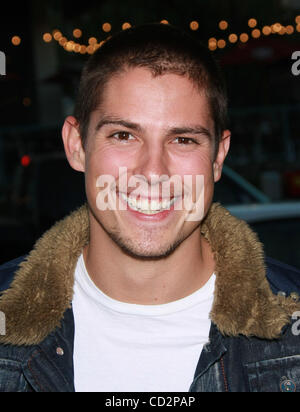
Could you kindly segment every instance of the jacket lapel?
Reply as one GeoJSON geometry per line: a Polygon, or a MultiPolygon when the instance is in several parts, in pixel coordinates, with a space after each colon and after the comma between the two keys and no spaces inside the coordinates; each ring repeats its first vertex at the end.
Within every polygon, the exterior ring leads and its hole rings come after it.
{"type": "Polygon", "coordinates": [[[73,313],[70,308],[66,313],[62,322],[62,327],[52,333],[40,344],[34,347],[30,354],[23,363],[23,372],[26,378],[35,392],[44,392],[48,393],[65,392],[75,392],[74,383],[73,351],[74,333],[74,324],[73,313]]]}

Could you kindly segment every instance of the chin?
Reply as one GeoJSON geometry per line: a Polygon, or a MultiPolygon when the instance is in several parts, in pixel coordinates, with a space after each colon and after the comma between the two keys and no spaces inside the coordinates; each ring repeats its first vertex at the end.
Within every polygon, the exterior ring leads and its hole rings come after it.
{"type": "Polygon", "coordinates": [[[181,244],[182,240],[159,245],[154,240],[153,242],[149,241],[145,242],[146,241],[137,242],[136,237],[134,240],[126,238],[125,239],[114,233],[109,233],[109,235],[114,242],[124,253],[136,259],[143,260],[158,260],[166,258],[172,254],[180,244],[181,244]]]}

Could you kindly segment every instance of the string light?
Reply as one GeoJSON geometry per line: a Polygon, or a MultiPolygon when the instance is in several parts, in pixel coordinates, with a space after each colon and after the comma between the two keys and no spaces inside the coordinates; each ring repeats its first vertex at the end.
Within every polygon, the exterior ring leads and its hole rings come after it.
{"type": "Polygon", "coordinates": [[[86,50],[88,54],[93,54],[95,50],[93,45],[89,45],[86,50]]]}
{"type": "Polygon", "coordinates": [[[292,25],[288,25],[286,28],[286,33],[289,35],[293,34],[295,30],[293,26],[292,25]]]}
{"type": "Polygon", "coordinates": [[[102,30],[107,33],[109,33],[112,29],[112,27],[110,23],[104,23],[102,26],[102,30]]]}
{"type": "Polygon", "coordinates": [[[273,34],[274,33],[279,33],[281,29],[281,27],[282,27],[280,23],[276,23],[271,26],[273,34]]]}
{"type": "Polygon", "coordinates": [[[73,36],[78,39],[82,37],[82,32],[81,30],[77,28],[78,29],[74,29],[73,32],[73,36]]]}
{"type": "Polygon", "coordinates": [[[229,37],[229,42],[233,44],[234,42],[235,44],[238,40],[238,36],[235,34],[231,34],[229,37]]]}
{"type": "Polygon", "coordinates": [[[219,23],[219,28],[222,30],[227,30],[228,26],[229,26],[227,21],[224,20],[219,23]]]}
{"type": "Polygon", "coordinates": [[[81,45],[79,44],[75,44],[74,46],[74,50],[73,51],[77,53],[81,52],[80,51],[81,45]]]}
{"type": "Polygon", "coordinates": [[[217,47],[217,43],[215,44],[211,44],[210,43],[209,48],[211,51],[215,51],[216,50],[218,46],[217,47]]]}
{"type": "Polygon", "coordinates": [[[21,43],[21,38],[18,36],[13,36],[11,40],[12,44],[15,46],[19,46],[21,43]]]}
{"type": "Polygon", "coordinates": [[[49,33],[45,33],[43,36],[43,38],[44,42],[49,43],[52,41],[52,35],[49,33]]]}
{"type": "Polygon", "coordinates": [[[61,37],[59,40],[59,43],[63,48],[67,42],[68,41],[66,37],[61,37]]]}
{"type": "Polygon", "coordinates": [[[199,23],[196,21],[192,21],[190,24],[190,29],[194,31],[198,30],[199,28],[199,23]]]}
{"type": "Polygon", "coordinates": [[[74,42],[70,41],[69,41],[67,42],[66,42],[64,46],[65,50],[69,52],[73,51],[74,47],[74,42]]]}
{"type": "Polygon", "coordinates": [[[262,30],[263,34],[266,36],[270,35],[272,32],[272,30],[270,26],[264,26],[262,30]]]}
{"type": "MultiPolygon", "coordinates": [[[[256,19],[252,18],[248,20],[248,27],[253,29],[249,36],[246,32],[239,35],[234,33],[230,34],[228,38],[229,43],[234,44],[238,42],[246,43],[250,40],[250,35],[255,39],[259,38],[263,35],[268,36],[272,34],[289,35],[294,34],[296,29],[299,33],[300,31],[300,15],[295,17],[296,28],[292,25],[284,26],[278,22],[269,26],[265,26],[261,29],[257,28],[258,23],[256,19]]],[[[83,54],[87,53],[92,54],[104,44],[111,36],[107,37],[107,39],[99,42],[96,37],[90,37],[87,45],[77,43],[64,37],[60,30],[57,29],[52,31],[52,33],[44,33],[43,38],[44,42],[50,43],[53,39],[57,41],[59,45],[69,52],[73,52],[83,54]]],[[[227,41],[223,39],[218,40],[213,37],[208,40],[208,46],[210,50],[214,51],[218,49],[224,49],[227,45],[227,41]]],[[[191,30],[195,31],[199,29],[200,25],[198,21],[191,21],[189,25],[191,30]]],[[[83,34],[81,29],[77,28],[73,30],[73,37],[77,39],[81,38],[83,34]]],[[[219,28],[224,31],[228,29],[229,23],[225,20],[219,21],[219,28]]],[[[113,26],[107,22],[102,25],[102,30],[107,33],[111,32],[113,26]]],[[[18,36],[14,36],[10,41],[17,47],[21,42],[21,38],[18,36]]],[[[122,26],[123,31],[132,27],[131,23],[125,22],[122,26]]],[[[169,24],[169,21],[164,19],[159,22],[162,24],[169,24]]]]}
{"type": "Polygon", "coordinates": [[[58,30],[53,30],[52,34],[54,39],[57,41],[58,41],[63,37],[62,33],[58,30]]]}
{"type": "Polygon", "coordinates": [[[261,31],[258,29],[254,29],[252,32],[252,37],[256,39],[260,38],[261,36],[261,31]]]}
{"type": "Polygon", "coordinates": [[[217,44],[218,48],[223,49],[226,47],[226,41],[224,39],[220,39],[217,44]]]}
{"type": "Polygon", "coordinates": [[[132,27],[130,23],[126,22],[122,25],[122,29],[124,30],[128,29],[132,27]]]}
{"type": "Polygon", "coordinates": [[[249,35],[246,33],[242,33],[240,36],[240,40],[243,44],[244,43],[248,42],[249,38],[249,35]]]}
{"type": "Polygon", "coordinates": [[[257,25],[257,20],[253,18],[251,18],[250,20],[249,18],[248,25],[250,28],[255,28],[257,25]]]}
{"type": "Polygon", "coordinates": [[[279,32],[280,35],[282,35],[286,34],[286,28],[283,26],[281,26],[281,28],[279,32]]]}
{"type": "Polygon", "coordinates": [[[90,37],[88,41],[89,45],[93,45],[92,46],[98,43],[97,39],[94,37],[90,37]]]}
{"type": "Polygon", "coordinates": [[[217,39],[215,38],[210,38],[208,42],[209,49],[212,50],[216,50],[218,46],[217,45],[217,39]]]}

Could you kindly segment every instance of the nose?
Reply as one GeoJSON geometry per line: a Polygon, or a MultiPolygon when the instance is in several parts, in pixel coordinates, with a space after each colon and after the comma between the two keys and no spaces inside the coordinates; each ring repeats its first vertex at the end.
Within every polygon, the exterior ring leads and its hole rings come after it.
{"type": "Polygon", "coordinates": [[[161,181],[165,181],[170,175],[169,172],[167,154],[164,147],[159,144],[155,144],[155,145],[151,143],[143,147],[143,151],[139,154],[139,158],[134,171],[134,175],[140,175],[144,180],[148,182],[149,186],[157,184],[161,181]]]}

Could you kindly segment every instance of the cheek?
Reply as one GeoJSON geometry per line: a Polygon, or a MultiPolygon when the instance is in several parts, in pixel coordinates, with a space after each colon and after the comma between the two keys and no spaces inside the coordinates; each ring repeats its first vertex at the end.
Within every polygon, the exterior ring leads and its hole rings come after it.
{"type": "Polygon", "coordinates": [[[102,150],[95,151],[87,156],[86,167],[86,176],[91,180],[96,180],[99,176],[104,175],[110,175],[114,177],[117,177],[119,173],[119,168],[122,166],[126,166],[126,158],[123,153],[123,155],[115,151],[107,149],[100,149],[102,150]]]}
{"type": "Polygon", "coordinates": [[[192,154],[188,156],[184,159],[180,159],[180,162],[177,162],[177,169],[180,175],[203,175],[206,177],[210,177],[212,174],[213,167],[212,163],[212,159],[208,153],[199,153],[197,154],[192,154]]]}
{"type": "Polygon", "coordinates": [[[193,193],[192,197],[194,202],[195,202],[198,196],[202,193],[204,197],[205,209],[207,204],[209,204],[213,196],[214,187],[214,183],[213,166],[211,156],[208,154],[202,153],[204,154],[191,155],[186,159],[181,161],[180,166],[180,171],[177,166],[177,174],[181,174],[182,180],[186,176],[190,176],[186,180],[187,184],[186,188],[188,193],[193,193]],[[199,180],[196,176],[202,176],[199,180]],[[204,192],[202,190],[204,185],[204,192]]]}

